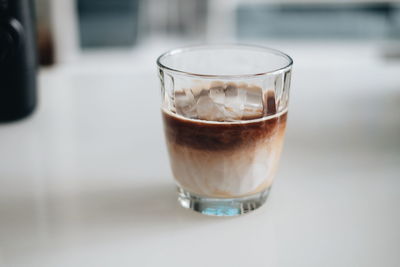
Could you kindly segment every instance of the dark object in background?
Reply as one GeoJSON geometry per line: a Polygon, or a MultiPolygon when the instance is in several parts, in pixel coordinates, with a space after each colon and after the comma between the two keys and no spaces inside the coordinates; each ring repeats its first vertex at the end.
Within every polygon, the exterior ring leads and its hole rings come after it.
{"type": "Polygon", "coordinates": [[[78,0],[77,5],[79,20],[79,27],[81,47],[83,48],[104,47],[128,47],[134,45],[136,41],[138,24],[138,10],[139,0],[78,0]]]}
{"type": "Polygon", "coordinates": [[[37,38],[38,52],[38,62],[40,66],[51,66],[55,63],[55,59],[54,42],[52,36],[51,31],[45,27],[39,25],[37,30],[38,30],[37,38]]]}
{"type": "Polygon", "coordinates": [[[36,105],[36,52],[34,14],[34,8],[32,0],[0,0],[0,121],[12,121],[22,118],[31,114],[36,105]]]}
{"type": "Polygon", "coordinates": [[[52,3],[57,2],[53,0],[34,0],[35,5],[36,17],[37,40],[38,54],[38,64],[41,66],[46,66],[46,67],[54,65],[56,60],[55,56],[55,44],[53,36],[53,32],[54,28],[52,24],[51,12],[52,12],[51,8],[52,3]]]}

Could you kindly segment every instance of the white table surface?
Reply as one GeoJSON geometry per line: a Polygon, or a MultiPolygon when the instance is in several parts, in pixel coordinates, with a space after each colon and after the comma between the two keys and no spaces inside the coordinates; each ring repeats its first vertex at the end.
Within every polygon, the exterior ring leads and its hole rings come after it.
{"type": "Polygon", "coordinates": [[[133,53],[128,60],[120,56],[89,57],[80,63],[44,70],[40,74],[40,104],[34,116],[19,122],[0,125],[0,266],[59,267],[70,266],[391,266],[400,265],[400,64],[383,62],[378,56],[380,51],[359,45],[327,48],[289,45],[284,49],[294,56],[295,64],[286,143],[278,175],[266,205],[250,214],[234,218],[207,217],[178,207],[165,147],[159,110],[159,91],[153,61],[156,50],[141,56],[133,53]]]}

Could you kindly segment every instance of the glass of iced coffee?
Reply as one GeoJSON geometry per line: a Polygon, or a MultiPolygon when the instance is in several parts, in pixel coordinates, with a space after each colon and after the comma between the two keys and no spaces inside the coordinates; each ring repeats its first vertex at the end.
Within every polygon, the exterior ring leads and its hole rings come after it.
{"type": "Polygon", "coordinates": [[[184,207],[207,215],[230,216],[243,214],[258,208],[266,201],[276,172],[283,144],[287,117],[292,60],[289,56],[279,51],[265,47],[242,45],[206,45],[176,49],[163,54],[157,59],[162,97],[162,113],[166,140],[172,172],[178,188],[178,201],[184,207]]]}

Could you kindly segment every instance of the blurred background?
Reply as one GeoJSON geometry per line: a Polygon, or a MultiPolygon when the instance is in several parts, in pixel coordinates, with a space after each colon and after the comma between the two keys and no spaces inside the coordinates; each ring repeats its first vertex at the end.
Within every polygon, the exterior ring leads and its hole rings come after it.
{"type": "MultiPolygon", "coordinates": [[[[135,0],[87,0],[65,1],[35,0],[37,7],[41,61],[44,64],[52,62],[64,62],[94,50],[118,50],[131,51],[148,44],[169,40],[182,40],[186,42],[226,42],[231,41],[250,42],[264,42],[273,40],[288,41],[323,41],[351,43],[357,42],[368,43],[380,41],[395,42],[400,39],[400,4],[396,1],[355,0],[349,1],[287,0],[283,1],[263,0],[208,1],[196,0],[167,0],[163,1],[149,0],[145,1],[135,0]]],[[[383,51],[383,55],[389,58],[399,56],[397,47],[383,51]]]]}
{"type": "Polygon", "coordinates": [[[397,79],[397,73],[400,60],[400,3],[396,1],[357,0],[345,1],[293,0],[276,1],[272,0],[237,0],[233,1],[215,0],[146,0],[86,0],[64,1],[36,0],[38,18],[40,62],[44,66],[60,66],[73,71],[97,72],[101,69],[106,72],[138,69],[149,74],[154,71],[154,63],[158,55],[169,49],[189,44],[232,42],[258,44],[277,48],[291,55],[295,61],[294,90],[294,101],[299,101],[299,108],[303,108],[311,116],[320,116],[321,112],[312,115],[314,109],[320,107],[330,113],[323,119],[303,117],[298,123],[309,123],[308,127],[294,127],[299,131],[307,131],[302,134],[296,133],[296,139],[303,135],[309,139],[309,131],[321,135],[323,131],[340,131],[341,127],[332,127],[334,118],[341,119],[339,113],[347,117],[356,116],[354,110],[359,108],[359,117],[348,123],[363,124],[369,131],[357,132],[357,126],[346,134],[354,133],[354,137],[346,139],[351,143],[379,130],[373,125],[382,123],[382,115],[387,120],[395,120],[386,126],[397,128],[386,131],[394,135],[399,134],[397,119],[398,109],[392,111],[400,102],[399,95],[400,85],[397,79]],[[372,114],[368,106],[383,105],[372,114]],[[311,99],[317,99],[317,103],[307,104],[311,99]],[[324,124],[330,128],[320,127],[324,124]]]}
{"type": "Polygon", "coordinates": [[[233,0],[35,0],[40,68],[38,76],[39,105],[34,115],[16,123],[0,124],[0,266],[172,266],[188,262],[193,266],[209,266],[210,261],[222,266],[258,266],[267,264],[273,266],[399,266],[400,186],[400,1],[368,0],[233,0]],[[155,63],[157,56],[169,49],[191,44],[232,42],[256,44],[277,48],[290,55],[294,60],[287,132],[284,151],[272,195],[266,206],[253,215],[231,220],[212,220],[180,209],[177,205],[163,135],[159,107],[159,84],[155,63]],[[245,257],[229,257],[225,255],[249,255],[245,257]]]}

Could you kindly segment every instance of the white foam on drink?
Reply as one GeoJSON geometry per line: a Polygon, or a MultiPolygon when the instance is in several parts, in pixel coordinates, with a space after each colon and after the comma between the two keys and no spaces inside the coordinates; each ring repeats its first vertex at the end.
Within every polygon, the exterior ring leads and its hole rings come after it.
{"type": "Polygon", "coordinates": [[[189,118],[171,111],[166,108],[162,108],[162,111],[172,116],[183,120],[195,122],[198,122],[206,124],[247,124],[254,123],[262,121],[265,121],[279,117],[288,112],[288,108],[286,108],[279,112],[272,115],[263,117],[261,118],[245,120],[229,121],[212,121],[204,120],[193,118],[189,118]]]}

